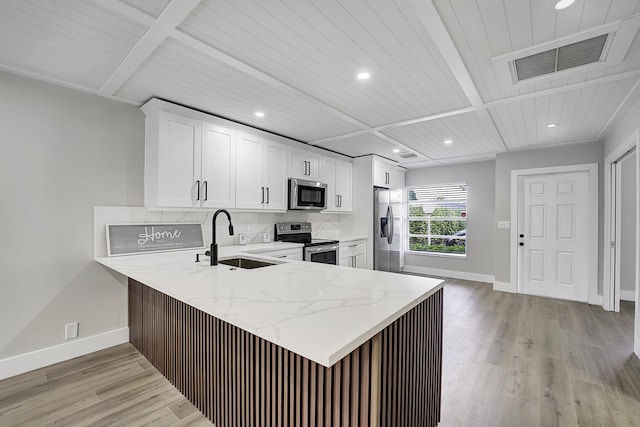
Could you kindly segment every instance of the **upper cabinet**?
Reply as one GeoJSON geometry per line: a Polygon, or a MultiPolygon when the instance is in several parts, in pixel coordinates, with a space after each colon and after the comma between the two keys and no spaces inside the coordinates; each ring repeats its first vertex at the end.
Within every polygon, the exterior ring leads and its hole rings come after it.
{"type": "Polygon", "coordinates": [[[322,165],[322,181],[327,184],[327,208],[325,212],[350,213],[352,210],[352,164],[344,161],[329,157],[324,157],[322,165]]]}
{"type": "Polygon", "coordinates": [[[288,147],[288,165],[289,177],[310,180],[320,180],[321,176],[320,171],[322,160],[322,156],[316,153],[293,147],[288,147]]]}
{"type": "Polygon", "coordinates": [[[391,188],[399,188],[404,186],[404,172],[398,168],[395,164],[385,162],[377,158],[375,158],[373,162],[373,185],[378,187],[391,188]]]}
{"type": "Polygon", "coordinates": [[[234,131],[165,112],[160,112],[147,122],[147,135],[145,143],[145,205],[150,209],[179,208],[229,208],[235,206],[235,135],[234,131]]]}
{"type": "Polygon", "coordinates": [[[236,133],[231,130],[204,122],[202,131],[202,168],[201,177],[202,183],[201,206],[205,208],[234,208],[236,195],[236,133]]]}
{"type": "Polygon", "coordinates": [[[140,108],[146,113],[145,130],[145,161],[144,180],[145,206],[150,210],[191,210],[223,208],[256,211],[285,212],[288,208],[288,177],[328,182],[331,195],[328,199],[328,212],[351,212],[351,186],[352,164],[312,152],[298,146],[289,145],[289,140],[214,116],[156,99],[152,100],[140,108]],[[329,179],[321,173],[325,159],[328,165],[329,179]]]}
{"type": "Polygon", "coordinates": [[[237,140],[236,185],[236,209],[283,211],[287,209],[287,186],[286,167],[287,151],[283,145],[247,134],[240,133],[237,140]]]}

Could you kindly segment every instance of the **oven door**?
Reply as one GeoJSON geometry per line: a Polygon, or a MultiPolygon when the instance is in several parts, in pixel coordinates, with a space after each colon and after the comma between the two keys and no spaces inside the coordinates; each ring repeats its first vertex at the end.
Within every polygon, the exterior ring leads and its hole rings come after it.
{"type": "Polygon", "coordinates": [[[306,261],[323,263],[328,264],[337,265],[339,260],[338,251],[339,245],[335,244],[330,245],[306,247],[304,251],[304,260],[306,261]]]}
{"type": "Polygon", "coordinates": [[[292,210],[315,210],[317,211],[326,209],[326,199],[327,185],[321,182],[301,180],[300,179],[290,178],[289,181],[289,201],[288,208],[292,210]]]}

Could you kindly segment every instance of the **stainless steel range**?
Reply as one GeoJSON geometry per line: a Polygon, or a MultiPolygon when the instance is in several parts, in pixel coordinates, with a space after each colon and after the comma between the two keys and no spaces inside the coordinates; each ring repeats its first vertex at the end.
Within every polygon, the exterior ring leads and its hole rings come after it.
{"type": "Polygon", "coordinates": [[[311,223],[305,222],[299,223],[281,223],[275,224],[274,240],[278,241],[304,244],[304,260],[306,261],[337,265],[339,258],[339,241],[326,239],[313,239],[311,223]]]}

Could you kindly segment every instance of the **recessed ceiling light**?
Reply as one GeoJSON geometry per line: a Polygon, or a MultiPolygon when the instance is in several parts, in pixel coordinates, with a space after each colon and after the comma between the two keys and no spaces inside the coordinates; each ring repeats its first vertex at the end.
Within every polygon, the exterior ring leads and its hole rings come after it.
{"type": "Polygon", "coordinates": [[[576,1],[574,0],[560,0],[556,3],[555,8],[557,10],[561,10],[566,8],[573,4],[576,1]]]}
{"type": "Polygon", "coordinates": [[[391,150],[394,152],[392,153],[399,153],[400,151],[400,150],[396,148],[396,149],[391,150]]]}
{"type": "Polygon", "coordinates": [[[547,125],[547,128],[553,128],[557,126],[557,124],[553,123],[551,123],[547,125]]]}
{"type": "Polygon", "coordinates": [[[265,116],[265,114],[263,112],[259,111],[258,111],[253,114],[257,117],[261,117],[260,118],[265,116]]]}
{"type": "Polygon", "coordinates": [[[451,140],[446,140],[445,139],[444,144],[448,145],[453,143],[453,141],[451,140]]]}
{"type": "Polygon", "coordinates": [[[360,80],[365,80],[370,78],[370,73],[368,72],[361,72],[357,74],[357,78],[360,80]]]}

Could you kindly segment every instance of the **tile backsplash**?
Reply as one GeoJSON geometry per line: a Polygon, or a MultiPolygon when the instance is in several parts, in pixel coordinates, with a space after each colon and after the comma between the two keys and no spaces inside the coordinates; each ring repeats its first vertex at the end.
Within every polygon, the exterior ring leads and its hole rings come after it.
{"type": "MultiPolygon", "coordinates": [[[[341,215],[291,211],[283,214],[273,213],[260,213],[230,212],[234,226],[235,236],[228,236],[228,222],[225,215],[217,219],[217,236],[218,244],[222,246],[236,245],[238,233],[245,233],[247,237],[247,243],[260,243],[264,232],[269,232],[273,240],[274,223],[285,222],[307,221],[312,223],[313,236],[317,238],[338,238],[340,233],[340,225],[341,215]]],[[[197,211],[174,212],[170,211],[148,211],[143,207],[98,206],[94,208],[94,253],[95,257],[106,256],[106,224],[129,223],[201,222],[204,228],[206,244],[211,244],[211,223],[214,211],[201,212],[197,211]]]]}

